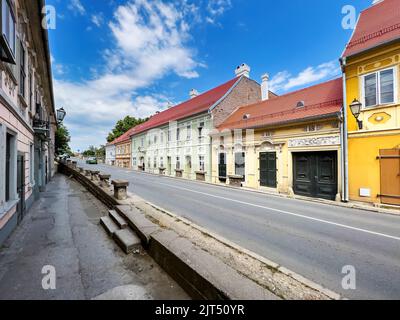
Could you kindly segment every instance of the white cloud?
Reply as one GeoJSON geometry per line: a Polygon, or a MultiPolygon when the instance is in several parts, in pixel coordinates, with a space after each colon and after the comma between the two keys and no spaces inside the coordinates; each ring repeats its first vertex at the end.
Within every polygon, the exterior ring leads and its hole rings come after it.
{"type": "Polygon", "coordinates": [[[190,35],[190,27],[188,15],[195,11],[194,7],[187,7],[184,0],[181,7],[173,4],[167,4],[157,0],[134,0],[125,5],[119,6],[114,15],[113,21],[108,24],[115,41],[102,55],[107,64],[98,73],[92,68],[91,73],[95,77],[81,82],[72,82],[61,80],[56,78],[54,83],[57,106],[63,106],[67,111],[66,124],[71,127],[72,141],[72,148],[84,148],[91,144],[104,144],[106,136],[116,121],[128,115],[139,117],[146,117],[167,106],[167,99],[158,95],[152,95],[138,96],[137,91],[144,88],[148,88],[151,84],[169,74],[174,73],[183,78],[192,78],[199,77],[196,68],[203,66],[195,61],[194,53],[187,45],[190,35]]]}
{"type": "Polygon", "coordinates": [[[214,24],[215,23],[217,18],[221,16],[228,10],[232,8],[232,4],[231,0],[210,0],[208,1],[207,10],[209,15],[205,18],[208,23],[214,24]]]}
{"type": "Polygon", "coordinates": [[[305,69],[298,74],[294,76],[288,71],[282,71],[278,73],[271,79],[270,84],[270,90],[274,92],[285,92],[291,89],[307,85],[323,80],[337,76],[340,74],[340,68],[338,62],[336,60],[321,64],[315,67],[309,67],[305,69]]]}
{"type": "Polygon", "coordinates": [[[101,13],[99,14],[94,14],[91,16],[91,20],[93,24],[94,24],[98,27],[101,27],[102,26],[104,22],[104,18],[102,14],[101,13]]]}
{"type": "Polygon", "coordinates": [[[86,10],[80,1],[81,0],[70,0],[70,2],[68,6],[68,10],[69,9],[72,11],[81,15],[85,15],[86,11],[86,10]]]}

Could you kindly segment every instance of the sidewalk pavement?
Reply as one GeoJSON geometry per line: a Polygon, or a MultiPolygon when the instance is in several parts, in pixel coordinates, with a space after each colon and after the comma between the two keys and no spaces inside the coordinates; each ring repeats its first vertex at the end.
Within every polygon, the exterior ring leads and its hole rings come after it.
{"type": "Polygon", "coordinates": [[[107,214],[107,208],[77,183],[62,175],[56,175],[38,201],[33,206],[25,219],[0,250],[0,299],[47,300],[56,299],[77,300],[94,299],[189,299],[187,295],[144,251],[140,254],[125,255],[99,225],[99,218],[107,214]],[[42,288],[42,280],[48,273],[42,274],[43,266],[54,266],[56,273],[56,290],[42,288]]]}

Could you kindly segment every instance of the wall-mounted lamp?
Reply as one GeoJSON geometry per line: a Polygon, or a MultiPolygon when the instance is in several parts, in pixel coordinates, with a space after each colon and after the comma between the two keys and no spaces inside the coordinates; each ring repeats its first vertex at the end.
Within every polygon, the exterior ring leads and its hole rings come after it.
{"type": "Polygon", "coordinates": [[[360,102],[356,99],[354,99],[354,101],[350,104],[350,108],[353,115],[355,117],[358,124],[359,129],[362,130],[363,128],[363,122],[359,120],[359,118],[361,111],[362,103],[360,102]]]}
{"type": "Polygon", "coordinates": [[[66,115],[66,110],[65,112],[64,108],[61,108],[57,110],[57,121],[58,123],[62,123],[66,115]]]}

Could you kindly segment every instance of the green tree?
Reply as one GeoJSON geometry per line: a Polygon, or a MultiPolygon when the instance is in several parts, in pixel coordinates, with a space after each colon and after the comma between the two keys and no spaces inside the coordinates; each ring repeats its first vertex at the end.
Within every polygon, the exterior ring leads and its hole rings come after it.
{"type": "Polygon", "coordinates": [[[72,155],[72,152],[69,145],[70,140],[70,136],[69,132],[67,128],[64,124],[60,124],[57,129],[55,133],[55,151],[56,155],[68,154],[72,155]]]}
{"type": "Polygon", "coordinates": [[[96,155],[96,148],[94,146],[90,146],[89,149],[86,150],[81,154],[85,157],[95,157],[96,155]]]}
{"type": "Polygon", "coordinates": [[[106,152],[105,147],[106,146],[102,145],[100,147],[96,149],[96,154],[95,156],[99,159],[105,159],[106,155],[106,152]]]}
{"type": "Polygon", "coordinates": [[[128,131],[132,128],[145,122],[149,119],[148,118],[144,119],[132,117],[131,116],[127,116],[123,119],[118,121],[115,126],[113,130],[109,134],[107,138],[107,142],[111,142],[119,137],[128,131]]]}

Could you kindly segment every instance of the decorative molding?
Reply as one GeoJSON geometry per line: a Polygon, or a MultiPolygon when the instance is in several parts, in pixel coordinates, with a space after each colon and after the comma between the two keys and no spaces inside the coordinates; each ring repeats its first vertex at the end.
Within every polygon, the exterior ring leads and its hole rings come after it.
{"type": "Polygon", "coordinates": [[[309,138],[293,139],[289,140],[289,147],[292,148],[296,147],[315,146],[325,146],[340,145],[340,137],[338,136],[331,136],[327,137],[309,138]]]}

